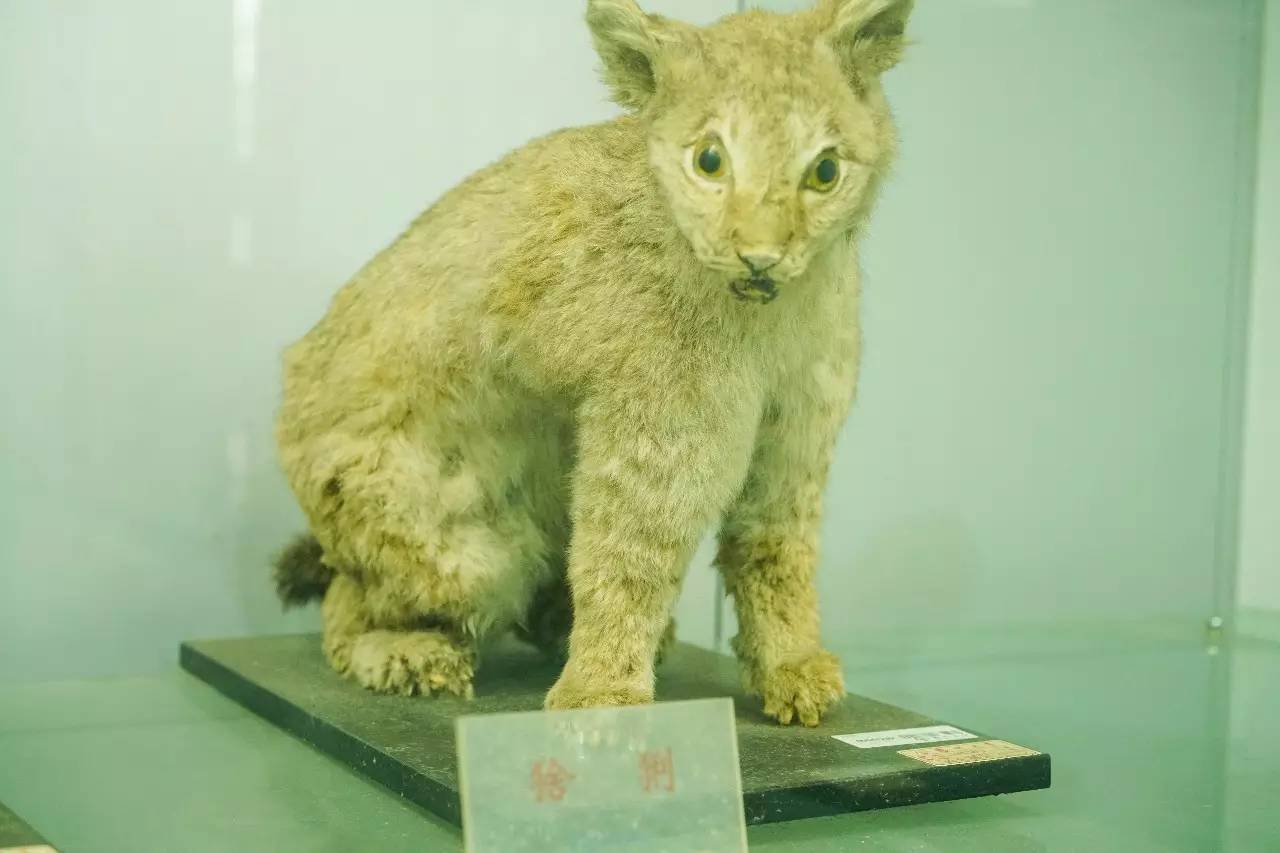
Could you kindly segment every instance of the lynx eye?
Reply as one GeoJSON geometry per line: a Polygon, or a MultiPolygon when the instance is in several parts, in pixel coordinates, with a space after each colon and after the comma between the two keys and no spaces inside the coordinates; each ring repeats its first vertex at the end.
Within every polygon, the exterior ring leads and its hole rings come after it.
{"type": "Polygon", "coordinates": [[[726,156],[718,139],[708,138],[697,145],[694,151],[693,160],[695,171],[703,177],[714,180],[724,177],[727,169],[726,156]]]}
{"type": "Polygon", "coordinates": [[[829,153],[821,156],[810,169],[805,181],[805,187],[820,192],[827,192],[834,188],[840,178],[840,167],[834,155],[829,153]]]}

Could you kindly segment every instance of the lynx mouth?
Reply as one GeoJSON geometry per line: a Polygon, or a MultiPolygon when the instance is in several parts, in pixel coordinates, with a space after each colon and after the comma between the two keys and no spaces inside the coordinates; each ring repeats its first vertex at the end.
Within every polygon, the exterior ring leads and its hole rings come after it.
{"type": "Polygon", "coordinates": [[[759,304],[768,304],[778,297],[778,290],[774,281],[766,276],[758,276],[743,280],[736,280],[730,283],[731,292],[740,301],[755,302],[759,304]]]}

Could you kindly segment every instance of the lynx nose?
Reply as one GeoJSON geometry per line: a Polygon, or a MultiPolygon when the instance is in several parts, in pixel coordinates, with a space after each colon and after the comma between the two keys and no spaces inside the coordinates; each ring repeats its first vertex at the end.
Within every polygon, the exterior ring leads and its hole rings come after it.
{"type": "Polygon", "coordinates": [[[757,276],[762,274],[779,263],[782,258],[782,252],[777,250],[755,250],[747,253],[738,252],[738,256],[748,268],[752,274],[757,276]]]}

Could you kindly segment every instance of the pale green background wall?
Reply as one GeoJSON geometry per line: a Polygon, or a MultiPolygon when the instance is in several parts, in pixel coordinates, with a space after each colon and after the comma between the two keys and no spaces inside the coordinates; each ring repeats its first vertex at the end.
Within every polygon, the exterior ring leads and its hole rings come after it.
{"type": "Polygon", "coordinates": [[[1280,0],[1270,0],[1267,15],[1259,153],[1253,302],[1250,338],[1245,469],[1243,480],[1242,539],[1239,591],[1241,606],[1280,612],[1280,0]]]}
{"type": "MultiPolygon", "coordinates": [[[[311,612],[282,619],[266,585],[265,558],[300,522],[275,468],[269,434],[280,347],[312,324],[339,283],[456,178],[543,130],[608,115],[576,2],[202,3],[27,2],[0,6],[0,375],[7,407],[0,425],[0,679],[58,677],[167,667],[180,637],[314,626],[311,612]]],[[[891,642],[910,644],[932,628],[1169,612],[1197,621],[1210,613],[1219,530],[1219,456],[1233,416],[1222,407],[1237,191],[1232,181],[1245,145],[1237,123],[1252,82],[1237,79],[1250,2],[1142,0],[1039,3],[936,0],[921,3],[912,58],[891,81],[904,129],[903,160],[867,246],[866,380],[835,469],[822,585],[829,632],[884,628],[891,642]]],[[[704,555],[693,569],[680,617],[687,637],[712,639],[711,579],[704,555]]],[[[706,20],[731,4],[666,0],[646,7],[706,20]]]]}

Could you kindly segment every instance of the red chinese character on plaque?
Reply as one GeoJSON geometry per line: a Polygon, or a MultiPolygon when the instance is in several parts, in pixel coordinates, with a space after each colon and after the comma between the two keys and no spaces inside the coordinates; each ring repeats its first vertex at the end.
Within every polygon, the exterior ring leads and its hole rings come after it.
{"type": "Polygon", "coordinates": [[[553,757],[535,762],[532,769],[531,778],[531,785],[537,802],[559,802],[566,795],[566,784],[576,777],[570,773],[553,757]]]}
{"type": "Polygon", "coordinates": [[[643,789],[647,792],[662,790],[670,792],[675,791],[674,768],[672,754],[670,748],[652,750],[640,753],[639,760],[643,789]]]}

